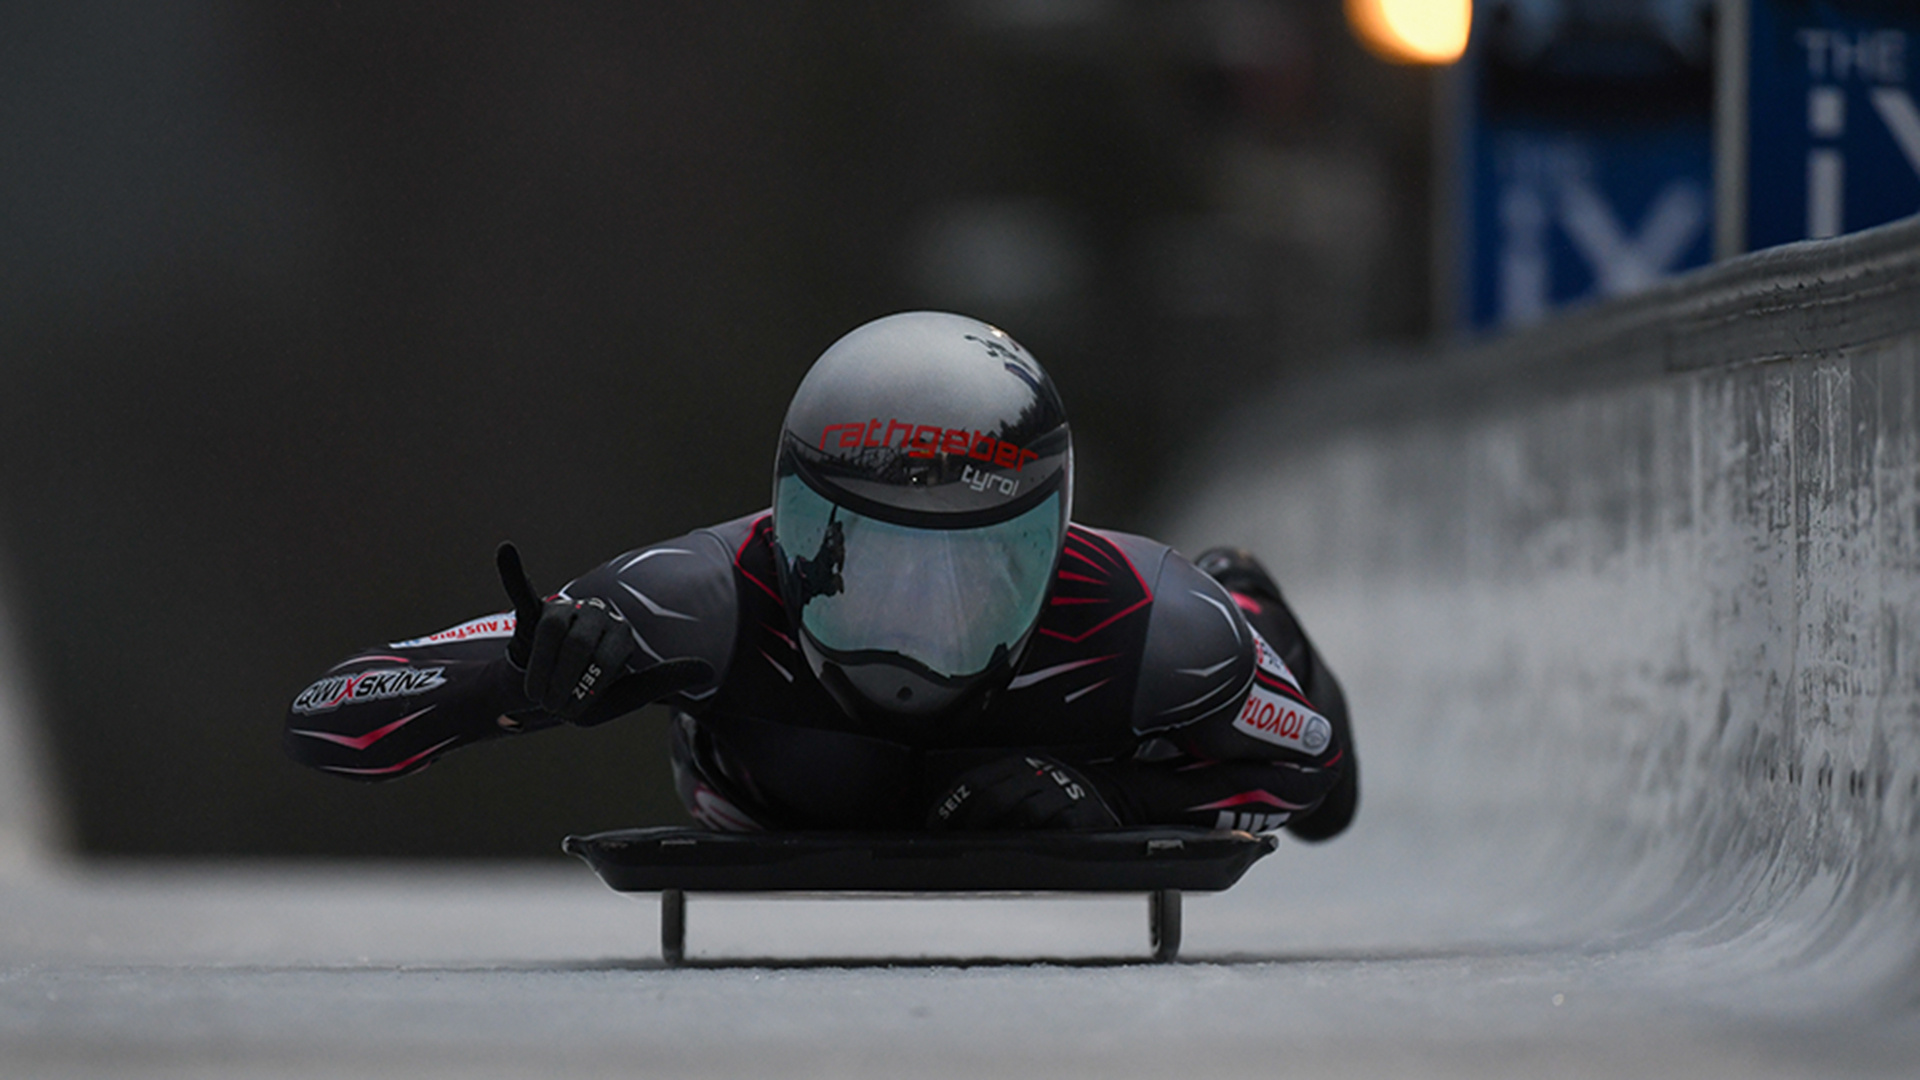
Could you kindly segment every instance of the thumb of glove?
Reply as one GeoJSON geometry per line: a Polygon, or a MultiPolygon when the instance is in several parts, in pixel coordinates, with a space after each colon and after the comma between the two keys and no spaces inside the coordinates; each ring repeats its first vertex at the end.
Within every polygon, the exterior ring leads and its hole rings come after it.
{"type": "Polygon", "coordinates": [[[516,547],[510,542],[502,542],[496,550],[496,565],[504,588],[513,606],[516,620],[514,633],[507,646],[507,657],[514,667],[524,671],[528,665],[535,633],[542,611],[542,601],[529,580],[516,547]]]}

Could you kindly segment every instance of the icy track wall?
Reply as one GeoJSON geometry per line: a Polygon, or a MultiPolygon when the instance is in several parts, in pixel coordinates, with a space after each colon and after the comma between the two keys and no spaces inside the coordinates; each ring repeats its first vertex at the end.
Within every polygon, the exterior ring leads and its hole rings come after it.
{"type": "Polygon", "coordinates": [[[1920,1001],[1920,679],[1920,218],[1851,237],[1764,252],[1476,349],[1379,365],[1323,383],[1293,386],[1244,412],[1191,474],[1209,479],[1168,515],[1183,550],[1234,541],[1265,556],[1349,692],[1365,779],[1358,834],[1395,829],[1513,883],[1512,903],[1485,913],[1490,929],[1527,926],[1584,940],[1699,947],[1701,961],[1820,977],[1902,1010],[1920,1001]]]}

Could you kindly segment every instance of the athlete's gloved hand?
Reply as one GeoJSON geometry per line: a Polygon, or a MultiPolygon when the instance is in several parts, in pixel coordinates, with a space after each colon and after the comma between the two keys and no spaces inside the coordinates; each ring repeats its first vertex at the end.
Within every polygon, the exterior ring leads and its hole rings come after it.
{"type": "Polygon", "coordinates": [[[601,598],[541,600],[528,579],[515,546],[503,542],[495,555],[501,579],[516,611],[516,629],[507,647],[507,658],[514,667],[525,672],[524,691],[546,713],[583,726],[604,722],[658,699],[713,678],[713,669],[704,659],[684,658],[653,664],[637,672],[629,666],[639,646],[623,614],[601,598]]]}
{"type": "Polygon", "coordinates": [[[972,831],[1027,829],[1098,829],[1118,826],[1118,818],[1083,775],[1057,760],[1035,754],[1018,754],[983,764],[964,773],[933,806],[928,818],[928,828],[939,830],[972,831]]]}

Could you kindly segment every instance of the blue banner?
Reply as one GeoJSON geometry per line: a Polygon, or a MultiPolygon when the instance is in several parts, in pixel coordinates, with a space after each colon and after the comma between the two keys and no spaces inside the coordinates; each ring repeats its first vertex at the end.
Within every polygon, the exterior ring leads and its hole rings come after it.
{"type": "Polygon", "coordinates": [[[1611,7],[1543,0],[1528,5],[1482,5],[1474,45],[1460,72],[1467,88],[1460,159],[1464,286],[1459,295],[1464,322],[1474,330],[1521,325],[1581,301],[1630,294],[1680,271],[1706,263],[1713,255],[1712,69],[1707,0],[1676,0],[1659,8],[1611,7]]]}
{"type": "Polygon", "coordinates": [[[1484,127],[1476,140],[1471,211],[1474,219],[1471,324],[1476,327],[1521,326],[1558,308],[1586,299],[1630,294],[1679,271],[1711,260],[1711,135],[1705,118],[1581,128],[1571,124],[1554,128],[1505,125],[1484,127]]]}
{"type": "Polygon", "coordinates": [[[1757,249],[1802,239],[1830,237],[1920,212],[1920,116],[1914,85],[1920,65],[1920,5],[1907,0],[1751,0],[1748,81],[1746,247],[1757,249]]]}

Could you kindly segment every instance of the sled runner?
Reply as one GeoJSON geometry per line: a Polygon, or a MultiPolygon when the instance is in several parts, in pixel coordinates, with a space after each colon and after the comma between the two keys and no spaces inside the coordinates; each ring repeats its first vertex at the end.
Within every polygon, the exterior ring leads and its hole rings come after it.
{"type": "Polygon", "coordinates": [[[652,827],[566,837],[562,849],[585,860],[612,889],[661,894],[661,954],[670,965],[684,961],[686,895],[690,892],[927,895],[1145,892],[1149,897],[1150,938],[1155,960],[1172,961],[1180,948],[1182,891],[1215,892],[1230,888],[1254,862],[1276,848],[1275,838],[1236,831],[1162,827],[1075,832],[911,833],[804,832],[737,834],[678,827],[652,827]]]}

